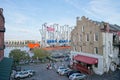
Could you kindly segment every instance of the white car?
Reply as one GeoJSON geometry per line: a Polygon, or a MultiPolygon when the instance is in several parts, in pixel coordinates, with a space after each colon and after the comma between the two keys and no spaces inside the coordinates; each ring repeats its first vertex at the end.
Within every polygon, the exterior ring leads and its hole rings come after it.
{"type": "Polygon", "coordinates": [[[57,73],[59,73],[61,70],[66,69],[65,67],[61,66],[57,69],[57,73]]]}
{"type": "Polygon", "coordinates": [[[66,74],[72,70],[68,68],[66,69],[64,69],[59,72],[60,75],[68,75],[66,74]]]}
{"type": "Polygon", "coordinates": [[[35,70],[33,70],[29,69],[31,70],[25,70],[28,71],[31,73],[35,74],[35,70]]]}
{"type": "Polygon", "coordinates": [[[19,71],[21,72],[17,72],[14,77],[16,79],[20,79],[33,76],[33,73],[29,71],[19,71]]]}
{"type": "Polygon", "coordinates": [[[77,73],[73,73],[73,74],[69,76],[69,80],[80,80],[85,78],[87,76],[85,74],[77,73]]]}

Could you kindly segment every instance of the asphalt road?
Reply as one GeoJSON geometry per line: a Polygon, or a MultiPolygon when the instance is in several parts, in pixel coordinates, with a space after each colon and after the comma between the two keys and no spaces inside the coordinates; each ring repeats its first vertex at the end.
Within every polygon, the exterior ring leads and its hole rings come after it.
{"type": "MultiPolygon", "coordinates": [[[[57,74],[55,69],[47,70],[46,67],[47,64],[29,64],[31,65],[22,66],[22,69],[32,69],[36,71],[36,74],[30,78],[21,79],[24,80],[70,80],[65,76],[61,76],[58,74],[57,74]]],[[[117,70],[117,71],[109,73],[104,74],[100,76],[101,75],[90,75],[84,80],[120,80],[120,70],[117,70]]],[[[62,64],[68,65],[67,64],[69,63],[67,62],[57,62],[56,65],[59,66],[62,64]]]]}
{"type": "MultiPolygon", "coordinates": [[[[57,74],[55,69],[47,70],[46,67],[47,64],[29,64],[31,65],[22,66],[22,69],[32,69],[36,71],[36,74],[30,78],[21,79],[24,80],[70,80],[65,76],[60,76],[58,73],[57,74]]],[[[56,65],[59,66],[63,63],[61,62],[57,62],[56,65]]],[[[65,62],[64,64],[66,64],[65,62]]]]}

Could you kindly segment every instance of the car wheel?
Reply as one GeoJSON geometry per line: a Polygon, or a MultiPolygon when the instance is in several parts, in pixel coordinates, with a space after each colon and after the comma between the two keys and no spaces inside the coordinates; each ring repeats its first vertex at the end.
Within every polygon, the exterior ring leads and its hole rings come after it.
{"type": "Polygon", "coordinates": [[[17,80],[20,80],[20,77],[18,77],[17,80]]]}
{"type": "Polygon", "coordinates": [[[31,77],[33,75],[28,75],[28,77],[31,77]]]}

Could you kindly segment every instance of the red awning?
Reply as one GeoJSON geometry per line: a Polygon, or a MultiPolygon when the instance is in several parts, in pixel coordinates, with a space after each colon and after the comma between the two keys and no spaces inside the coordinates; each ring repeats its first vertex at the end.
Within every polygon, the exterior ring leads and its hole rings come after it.
{"type": "Polygon", "coordinates": [[[96,58],[86,56],[80,55],[76,55],[73,59],[77,61],[78,61],[89,64],[94,64],[98,63],[98,59],[96,58]]]}

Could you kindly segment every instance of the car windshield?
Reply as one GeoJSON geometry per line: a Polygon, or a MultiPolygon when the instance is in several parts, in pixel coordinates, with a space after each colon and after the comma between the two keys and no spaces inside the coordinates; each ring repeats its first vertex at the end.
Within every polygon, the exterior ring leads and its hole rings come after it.
{"type": "Polygon", "coordinates": [[[22,73],[18,73],[21,75],[25,74],[21,72],[22,73]]]}

